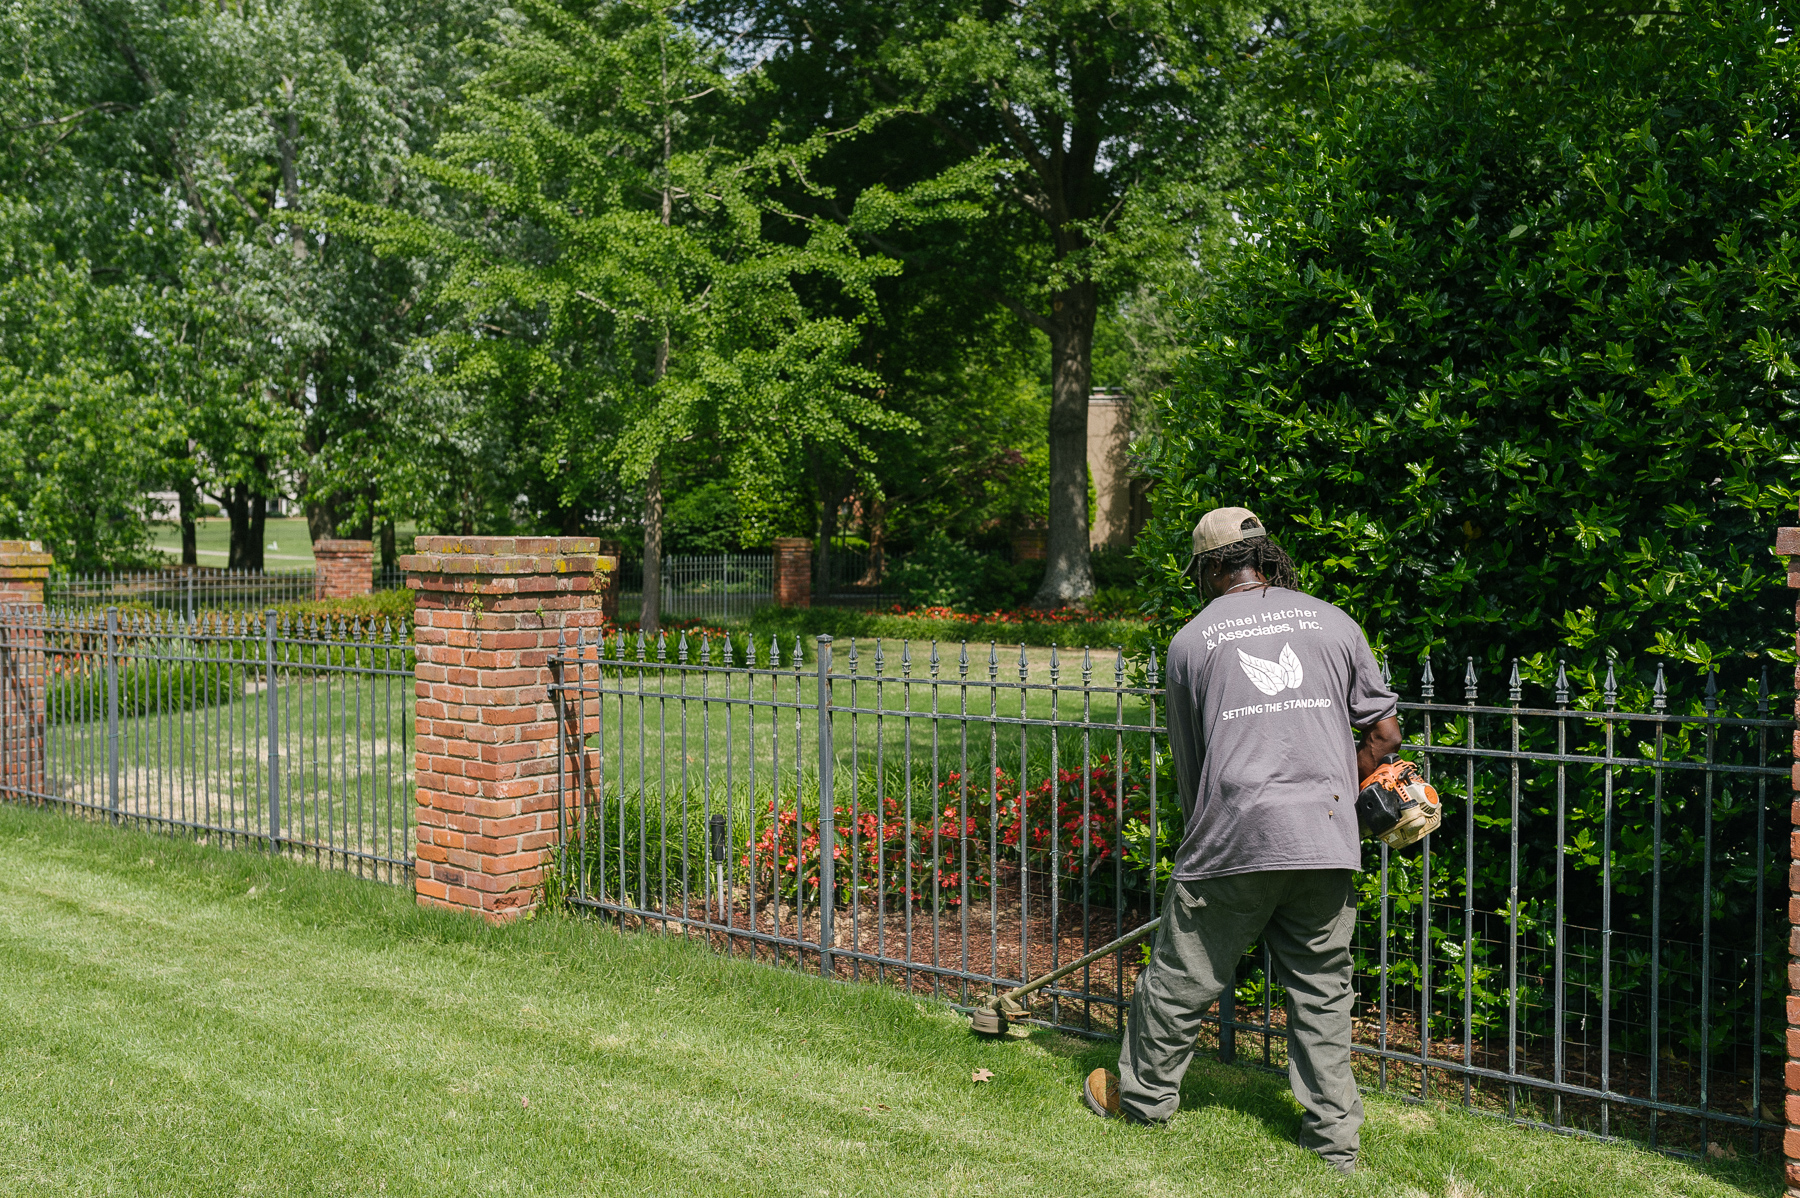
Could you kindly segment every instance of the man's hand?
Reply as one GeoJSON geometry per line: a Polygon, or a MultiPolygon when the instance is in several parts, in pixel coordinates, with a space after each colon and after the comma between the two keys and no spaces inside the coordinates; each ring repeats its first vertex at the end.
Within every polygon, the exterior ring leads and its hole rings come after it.
{"type": "Polygon", "coordinates": [[[1402,735],[1397,717],[1388,717],[1373,725],[1365,734],[1357,753],[1358,783],[1372,774],[1383,758],[1396,751],[1402,742],[1402,735]]]}

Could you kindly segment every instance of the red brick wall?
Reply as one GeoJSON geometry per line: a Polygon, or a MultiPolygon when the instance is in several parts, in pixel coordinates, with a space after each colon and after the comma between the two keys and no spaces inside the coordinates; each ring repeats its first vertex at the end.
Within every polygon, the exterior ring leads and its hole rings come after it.
{"type": "Polygon", "coordinates": [[[373,589],[373,542],[368,540],[324,539],[313,543],[317,592],[320,598],[342,598],[370,595],[373,589]]]}
{"type": "Polygon", "coordinates": [[[556,732],[549,661],[562,635],[572,645],[580,630],[602,626],[601,593],[595,577],[616,571],[617,559],[600,556],[591,538],[491,538],[419,537],[415,553],[400,560],[415,595],[417,848],[415,892],[420,903],[466,910],[497,922],[528,910],[540,881],[544,850],[554,844],[557,829],[556,732]]]}
{"type": "Polygon", "coordinates": [[[812,583],[812,542],[804,538],[782,538],[774,540],[774,587],[776,605],[784,607],[810,607],[812,583]]]}
{"type": "MultiPolygon", "coordinates": [[[[1791,805],[1790,819],[1795,831],[1791,832],[1789,883],[1790,948],[1787,1046],[1785,1115],[1788,1128],[1783,1142],[1786,1161],[1787,1193],[1792,1198],[1800,1198],[1800,796],[1791,805]]],[[[1800,589],[1800,528],[1780,528],[1777,535],[1776,552],[1788,556],[1788,586],[1800,589]]],[[[1795,761],[1792,777],[1794,790],[1800,793],[1800,731],[1794,734],[1795,761]]],[[[1800,625],[1800,606],[1796,607],[1796,622],[1800,625]]],[[[1796,699],[1796,715],[1800,717],[1800,699],[1796,699]]],[[[1796,670],[1796,683],[1800,686],[1800,670],[1796,670]]]]}

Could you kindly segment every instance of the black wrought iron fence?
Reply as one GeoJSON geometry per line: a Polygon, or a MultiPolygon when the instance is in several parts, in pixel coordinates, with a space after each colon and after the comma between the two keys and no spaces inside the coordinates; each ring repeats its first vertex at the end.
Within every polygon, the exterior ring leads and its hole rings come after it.
{"type": "Polygon", "coordinates": [[[189,831],[391,880],[405,877],[413,855],[412,786],[413,652],[407,627],[372,621],[286,620],[264,613],[203,613],[195,617],[23,608],[0,609],[0,798],[57,804],[116,821],[189,831]]]}
{"type": "Polygon", "coordinates": [[[198,567],[181,567],[160,570],[53,574],[46,582],[46,603],[53,608],[103,608],[109,605],[171,612],[191,620],[200,612],[215,610],[259,610],[270,605],[313,600],[317,594],[316,574],[310,569],[287,571],[233,570],[198,567]]]}
{"type": "MultiPolygon", "coordinates": [[[[622,921],[705,938],[717,948],[974,1003],[1081,954],[1152,918],[1164,898],[1181,825],[1161,723],[1158,665],[1093,654],[884,643],[792,646],[712,640],[645,643],[622,638],[568,647],[556,660],[565,823],[557,873],[571,903],[622,921]]],[[[1457,1099],[1476,1110],[1589,1134],[1635,1136],[1676,1151],[1774,1149],[1782,1127],[1781,831],[1786,815],[1781,739],[1794,723],[1772,717],[1766,678],[1684,677],[1682,687],[1567,676],[1534,659],[1486,704],[1470,664],[1462,703],[1439,702],[1428,664],[1402,711],[1407,747],[1450,797],[1446,826],[1408,854],[1367,849],[1356,952],[1358,1072],[1368,1086],[1457,1099]]],[[[1285,1064],[1284,995],[1259,946],[1247,953],[1207,1035],[1220,1056],[1285,1064]]],[[[1144,954],[1139,948],[1105,959],[1044,993],[1035,1016],[1042,1024],[1095,1035],[1116,1032],[1144,954]]]]}
{"type": "MultiPolygon", "coordinates": [[[[735,619],[749,616],[756,608],[774,601],[773,556],[772,552],[666,555],[662,561],[662,586],[661,615],[668,618],[735,619]]],[[[627,559],[620,563],[620,619],[627,623],[636,621],[641,614],[643,598],[643,560],[627,559]]]]}

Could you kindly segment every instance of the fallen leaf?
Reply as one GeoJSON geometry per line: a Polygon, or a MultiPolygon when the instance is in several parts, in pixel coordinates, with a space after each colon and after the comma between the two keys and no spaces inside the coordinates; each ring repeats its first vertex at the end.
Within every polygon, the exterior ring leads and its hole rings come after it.
{"type": "Polygon", "coordinates": [[[890,1109],[887,1105],[883,1104],[878,1104],[878,1109],[886,1111],[890,1109]]]}
{"type": "Polygon", "coordinates": [[[986,1082],[995,1076],[992,1071],[984,1068],[974,1071],[971,1076],[973,1082],[980,1083],[986,1082]]]}
{"type": "Polygon", "coordinates": [[[525,1096],[521,1096],[521,1105],[523,1109],[529,1109],[529,1098],[525,1096]]]}
{"type": "Polygon", "coordinates": [[[1707,1142],[1707,1155],[1714,1159],[1738,1159],[1735,1147],[1722,1146],[1717,1142],[1707,1142]]]}

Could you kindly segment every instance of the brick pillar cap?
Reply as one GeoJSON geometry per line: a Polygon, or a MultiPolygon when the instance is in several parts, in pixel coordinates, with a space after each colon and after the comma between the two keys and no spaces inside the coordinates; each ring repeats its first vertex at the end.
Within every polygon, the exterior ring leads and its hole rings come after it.
{"type": "Polygon", "coordinates": [[[322,552],[329,554],[373,554],[373,540],[327,538],[312,542],[315,554],[322,552]]]}
{"type": "Polygon", "coordinates": [[[805,546],[810,547],[813,543],[810,538],[796,537],[792,538],[777,538],[773,541],[773,545],[778,548],[783,547],[805,546]]]}
{"type": "Polygon", "coordinates": [[[21,540],[0,540],[0,562],[13,566],[41,566],[47,568],[53,563],[52,556],[44,550],[42,542],[21,540]]]}

